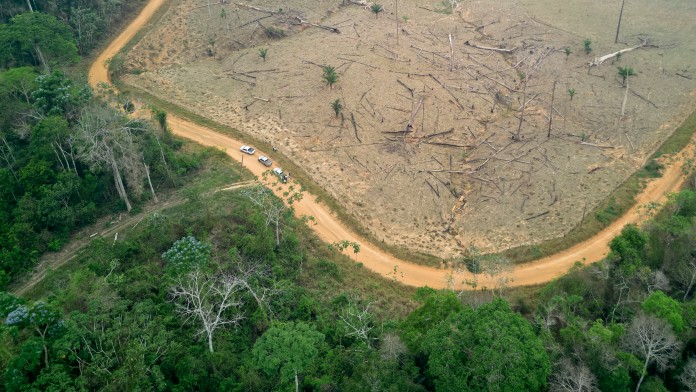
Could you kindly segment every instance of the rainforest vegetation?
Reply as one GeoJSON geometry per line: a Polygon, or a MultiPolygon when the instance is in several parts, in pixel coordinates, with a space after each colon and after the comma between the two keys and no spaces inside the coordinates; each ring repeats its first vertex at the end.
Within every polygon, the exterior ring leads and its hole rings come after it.
{"type": "MultiPolygon", "coordinates": [[[[13,391],[219,391],[315,390],[320,391],[655,391],[696,389],[696,287],[696,194],[690,188],[672,196],[666,205],[648,210],[655,216],[643,227],[628,226],[611,243],[611,254],[601,262],[574,270],[544,287],[516,292],[509,290],[437,291],[429,288],[411,289],[400,284],[397,270],[391,280],[381,279],[335,248],[321,242],[308,227],[312,220],[295,218],[292,209],[259,187],[215,192],[247,177],[221,153],[186,144],[168,133],[165,113],[154,109],[154,121],[128,116],[134,105],[124,98],[94,93],[85,83],[79,62],[131,8],[130,2],[11,1],[0,8],[0,337],[0,390],[13,391]],[[49,273],[24,295],[13,295],[45,253],[61,251],[81,227],[107,228],[121,215],[142,216],[118,238],[96,237],[65,266],[49,273]],[[171,206],[143,211],[167,198],[171,206]]],[[[469,252],[460,261],[467,265],[481,263],[469,252]]]]}

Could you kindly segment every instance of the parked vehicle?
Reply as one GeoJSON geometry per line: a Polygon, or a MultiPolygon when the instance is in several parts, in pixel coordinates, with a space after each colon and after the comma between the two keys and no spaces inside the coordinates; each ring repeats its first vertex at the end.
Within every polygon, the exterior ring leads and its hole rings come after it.
{"type": "Polygon", "coordinates": [[[250,146],[245,145],[241,147],[241,151],[245,153],[250,155],[254,155],[255,151],[255,149],[254,148],[250,146]]]}
{"type": "Polygon", "coordinates": [[[272,162],[268,157],[264,156],[260,156],[257,160],[265,166],[270,167],[272,164],[272,162]]]}
{"type": "Polygon", "coordinates": [[[283,172],[281,168],[277,167],[273,169],[273,173],[280,179],[282,183],[287,183],[288,176],[283,172]]]}

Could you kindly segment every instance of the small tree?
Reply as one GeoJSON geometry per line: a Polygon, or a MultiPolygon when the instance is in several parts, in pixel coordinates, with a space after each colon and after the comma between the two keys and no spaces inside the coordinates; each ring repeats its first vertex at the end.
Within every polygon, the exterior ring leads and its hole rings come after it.
{"type": "Polygon", "coordinates": [[[259,56],[260,57],[262,58],[264,62],[265,62],[268,52],[268,48],[260,48],[258,52],[259,56]]]}
{"type": "Polygon", "coordinates": [[[622,78],[622,83],[625,87],[628,78],[635,75],[635,72],[633,68],[629,67],[617,67],[618,71],[618,75],[622,78]]]}
{"type": "Polygon", "coordinates": [[[280,227],[283,214],[285,212],[286,208],[282,201],[274,196],[272,192],[269,189],[261,187],[257,187],[252,189],[247,190],[243,193],[254,205],[258,207],[265,218],[265,224],[269,227],[273,226],[275,230],[275,240],[276,246],[280,245],[281,229],[280,227]]]}
{"type": "Polygon", "coordinates": [[[162,258],[166,263],[167,270],[175,275],[187,273],[196,268],[201,267],[205,268],[209,262],[212,248],[210,244],[204,243],[192,236],[186,236],[175,242],[172,247],[163,253],[162,258]]]}
{"type": "MultiPolygon", "coordinates": [[[[570,110],[571,112],[572,110],[572,104],[573,98],[576,93],[576,92],[575,88],[569,88],[568,87],[567,92],[570,98],[570,104],[569,102],[570,110]]],[[[564,129],[566,124],[566,123],[568,115],[567,117],[567,114],[564,118],[564,129]]]]}
{"type": "Polygon", "coordinates": [[[322,68],[323,72],[323,78],[332,90],[334,84],[338,81],[339,77],[334,67],[332,66],[327,65],[322,68]]]}
{"type": "Polygon", "coordinates": [[[591,46],[592,42],[591,39],[587,38],[583,41],[583,47],[586,54],[588,54],[592,52],[592,50],[591,46]]]}
{"type": "Polygon", "coordinates": [[[370,7],[371,11],[374,13],[376,18],[378,17],[379,13],[383,12],[383,7],[381,4],[377,3],[373,3],[370,7]]]}
{"type": "Polygon", "coordinates": [[[564,50],[565,56],[566,54],[566,59],[568,59],[569,55],[572,54],[572,51],[570,47],[565,47],[564,50]]]}
{"type": "Polygon", "coordinates": [[[331,103],[331,106],[337,118],[343,107],[339,99],[337,99],[331,103]]]}

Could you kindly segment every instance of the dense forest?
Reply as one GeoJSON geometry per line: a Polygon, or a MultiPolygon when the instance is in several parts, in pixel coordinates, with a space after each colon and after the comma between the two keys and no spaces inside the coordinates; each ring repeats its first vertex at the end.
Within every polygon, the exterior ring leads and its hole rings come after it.
{"type": "MultiPolygon", "coordinates": [[[[92,15],[103,34],[117,22],[103,20],[105,13],[117,19],[128,12],[124,1],[26,1],[4,2],[0,9],[0,212],[0,290],[6,290],[29,273],[43,254],[61,249],[76,230],[118,214],[143,215],[118,239],[94,238],[67,266],[52,272],[24,297],[0,291],[0,390],[13,391],[188,391],[192,390],[255,391],[285,390],[350,391],[635,391],[696,390],[696,298],[696,193],[688,188],[672,196],[643,227],[628,226],[611,243],[611,253],[603,262],[578,268],[544,287],[516,292],[505,290],[437,291],[426,287],[415,290],[400,285],[398,273],[389,281],[373,275],[335,247],[320,242],[307,226],[312,220],[296,218],[290,207],[260,186],[218,192],[218,187],[246,176],[221,153],[185,144],[168,133],[165,113],[154,110],[154,121],[128,116],[134,106],[125,98],[93,94],[74,64],[105,36],[85,41],[78,14],[92,15]],[[153,212],[142,212],[143,207],[180,193],[185,201],[153,212]]],[[[462,266],[482,266],[494,258],[471,251],[458,260],[462,266]]]]}

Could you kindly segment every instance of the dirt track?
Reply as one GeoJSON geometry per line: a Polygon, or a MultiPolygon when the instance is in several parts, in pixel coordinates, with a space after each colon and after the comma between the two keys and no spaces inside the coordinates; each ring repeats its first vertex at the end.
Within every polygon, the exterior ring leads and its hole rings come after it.
{"type": "MultiPolygon", "coordinates": [[[[640,222],[642,218],[638,213],[638,206],[651,202],[664,202],[665,194],[679,190],[684,180],[678,164],[672,164],[664,170],[663,176],[652,181],[637,198],[636,206],[601,232],[589,239],[555,255],[516,267],[512,274],[512,287],[545,283],[567,272],[577,260],[586,264],[600,260],[607,253],[609,241],[627,224],[640,222]]],[[[365,267],[386,277],[395,279],[407,285],[440,288],[447,287],[449,271],[417,265],[397,259],[365,241],[339,222],[331,212],[309,195],[296,204],[297,215],[312,215],[316,220],[317,225],[311,226],[321,239],[329,243],[341,240],[355,241],[361,244],[358,259],[365,267]]],[[[101,82],[109,83],[105,61],[117,53],[152,16],[159,7],[163,4],[165,0],[151,0],[141,13],[97,58],[90,69],[89,81],[94,86],[101,82]]],[[[208,146],[213,146],[223,149],[234,159],[241,160],[242,155],[238,149],[243,143],[204,127],[171,115],[168,118],[173,133],[208,146]]],[[[247,156],[245,166],[259,177],[266,168],[247,156]]],[[[473,277],[460,274],[456,276],[457,282],[473,277]]],[[[479,284],[491,286],[491,282],[482,282],[479,284]]],[[[259,151],[256,156],[266,153],[259,151]]]]}

